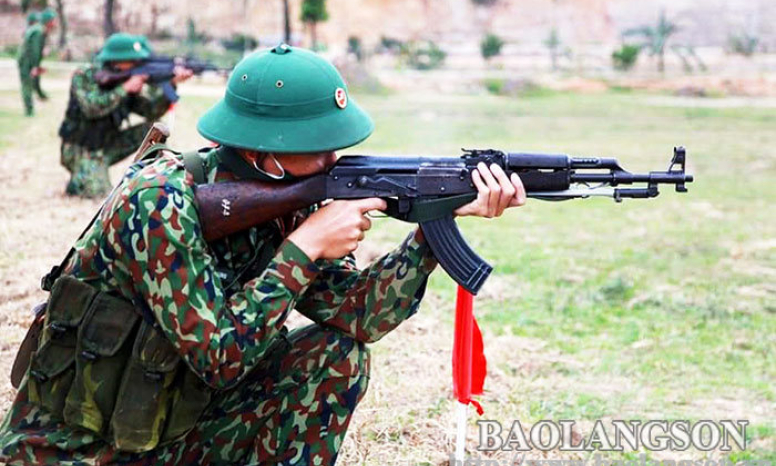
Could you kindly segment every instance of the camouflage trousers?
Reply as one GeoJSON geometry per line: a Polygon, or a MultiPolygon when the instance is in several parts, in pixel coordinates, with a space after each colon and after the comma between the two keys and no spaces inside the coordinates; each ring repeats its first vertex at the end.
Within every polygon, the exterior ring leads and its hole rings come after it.
{"type": "MultiPolygon", "coordinates": [[[[98,465],[166,466],[179,465],[334,465],[353,412],[367,389],[369,374],[369,353],[365,345],[336,330],[310,325],[283,336],[280,342],[253,372],[233,389],[219,393],[192,431],[182,440],[142,454],[121,453],[99,440],[81,447],[71,455],[52,444],[60,437],[50,438],[44,433],[39,436],[27,434],[23,438],[3,446],[1,458],[7,460],[10,466],[35,464],[73,466],[98,465]]],[[[16,425],[27,425],[31,430],[39,426],[19,420],[10,420],[16,425]]]]}
{"type": "Polygon", "coordinates": [[[117,137],[104,147],[92,150],[84,146],[63,142],[61,148],[61,163],[72,175],[66,187],[66,194],[90,198],[97,198],[105,196],[112,187],[109,177],[109,168],[134,153],[150,128],[151,122],[146,122],[129,127],[121,131],[117,137]]]}

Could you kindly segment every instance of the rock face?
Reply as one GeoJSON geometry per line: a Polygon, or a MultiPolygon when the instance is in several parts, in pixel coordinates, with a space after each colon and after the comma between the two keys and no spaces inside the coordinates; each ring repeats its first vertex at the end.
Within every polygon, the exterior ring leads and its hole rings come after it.
{"type": "MultiPolygon", "coordinates": [[[[554,28],[562,44],[572,47],[597,45],[611,47],[619,42],[621,32],[628,28],[655,23],[661,9],[681,27],[675,39],[695,47],[725,46],[732,35],[748,31],[760,38],[760,43],[772,49],[776,47],[776,30],[770,26],[776,22],[776,2],[769,0],[497,0],[484,7],[475,0],[329,0],[327,6],[330,19],[317,27],[318,39],[335,52],[345,48],[349,37],[358,37],[367,48],[377,44],[383,36],[399,39],[434,39],[449,53],[477,54],[479,39],[489,31],[501,36],[512,47],[541,48],[554,28]]],[[[242,0],[222,1],[198,0],[116,0],[116,25],[120,30],[186,36],[188,18],[193,19],[198,29],[216,37],[225,37],[235,33],[246,33],[259,38],[265,46],[278,42],[283,36],[283,0],[242,0]]],[[[104,0],[63,0],[66,13],[71,25],[70,36],[76,42],[101,31],[104,0]]],[[[17,8],[19,0],[0,1],[0,43],[17,43],[23,29],[23,19],[17,8]]],[[[308,28],[299,20],[301,0],[288,0],[291,12],[293,42],[309,46],[308,28]]]]}

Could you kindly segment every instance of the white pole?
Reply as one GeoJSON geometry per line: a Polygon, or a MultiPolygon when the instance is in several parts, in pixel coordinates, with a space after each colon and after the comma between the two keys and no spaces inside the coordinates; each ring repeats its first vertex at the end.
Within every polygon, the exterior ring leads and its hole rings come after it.
{"type": "Polygon", "coordinates": [[[175,122],[175,113],[177,105],[177,102],[171,105],[167,113],[166,118],[166,122],[169,130],[172,135],[172,131],[173,133],[175,122]]]}
{"type": "Polygon", "coordinates": [[[468,405],[460,402],[457,404],[456,415],[457,430],[456,439],[455,459],[458,466],[462,466],[464,461],[466,437],[467,421],[467,411],[468,405]]]}

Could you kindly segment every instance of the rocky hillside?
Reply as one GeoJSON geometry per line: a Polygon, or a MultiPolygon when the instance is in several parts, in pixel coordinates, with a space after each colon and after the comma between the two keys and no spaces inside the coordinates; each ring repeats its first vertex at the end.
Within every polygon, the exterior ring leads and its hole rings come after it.
{"type": "MultiPolygon", "coordinates": [[[[543,47],[552,30],[556,30],[563,47],[578,48],[604,47],[610,50],[619,42],[621,32],[627,28],[655,23],[661,10],[680,26],[675,42],[696,47],[724,47],[731,37],[747,31],[758,37],[763,46],[776,51],[776,30],[770,26],[776,22],[776,2],[768,0],[497,0],[485,7],[475,0],[329,0],[328,5],[330,20],[318,26],[319,40],[335,53],[345,49],[349,37],[359,37],[367,48],[378,44],[382,37],[401,39],[434,39],[450,54],[478,54],[478,42],[486,32],[493,32],[507,41],[506,53],[525,53],[543,47]]],[[[264,44],[273,44],[281,39],[283,27],[282,0],[237,0],[227,1],[187,0],[117,0],[115,16],[118,29],[160,35],[185,36],[189,18],[193,20],[199,30],[216,37],[227,37],[234,33],[246,33],[258,38],[264,44]]],[[[78,49],[95,48],[100,41],[104,0],[62,0],[71,27],[68,34],[71,43],[78,49]]],[[[0,44],[17,43],[24,25],[17,0],[2,0],[0,4],[0,44]]],[[[294,42],[309,46],[309,31],[299,20],[300,0],[289,0],[291,12],[294,42]]]]}

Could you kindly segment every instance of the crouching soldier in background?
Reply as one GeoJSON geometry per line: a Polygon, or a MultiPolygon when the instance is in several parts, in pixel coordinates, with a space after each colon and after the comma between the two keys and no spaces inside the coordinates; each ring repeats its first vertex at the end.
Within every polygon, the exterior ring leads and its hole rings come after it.
{"type": "MultiPolygon", "coordinates": [[[[92,198],[103,197],[111,188],[108,169],[134,152],[153,123],[167,112],[171,103],[164,96],[160,87],[146,84],[146,76],[134,75],[114,87],[105,88],[96,81],[96,74],[102,69],[126,71],[139,65],[152,54],[145,37],[121,33],[116,33],[109,38],[96,58],[98,65],[89,65],[75,72],[72,78],[69,102],[59,133],[62,140],[61,149],[61,163],[72,175],[66,187],[67,194],[92,198]],[[121,128],[132,112],[138,114],[146,119],[142,124],[121,128]]],[[[177,68],[171,84],[175,85],[187,79],[193,74],[185,68],[177,68]]]]}
{"type": "Polygon", "coordinates": [[[26,116],[34,116],[34,110],[33,93],[37,93],[41,100],[47,100],[47,96],[40,87],[40,77],[45,70],[41,66],[46,42],[48,35],[56,26],[56,13],[49,8],[39,13],[32,12],[27,16],[28,26],[24,35],[17,60],[20,74],[21,90],[26,116]]]}
{"type": "MultiPolygon", "coordinates": [[[[417,311],[436,261],[420,229],[409,233],[401,245],[359,271],[352,254],[372,224],[365,213],[387,207],[382,199],[363,199],[310,206],[213,242],[205,242],[195,200],[195,185],[245,179],[285,183],[327,170],[337,159],[334,151],[357,144],[373,132],[373,121],[349,96],[341,76],[331,64],[309,51],[284,45],[250,55],[234,68],[224,98],[199,119],[198,132],[221,145],[182,155],[161,150],[134,164],[57,272],[44,281],[52,286],[39,346],[23,379],[15,400],[0,429],[0,460],[12,465],[334,465],[353,413],[369,385],[370,359],[367,345],[385,336],[417,311]],[[313,320],[312,324],[289,332],[284,325],[293,309],[313,320]]],[[[456,211],[458,215],[499,216],[505,208],[523,204],[526,196],[517,174],[510,181],[501,169],[481,166],[472,178],[479,191],[478,199],[456,211]]]]}

